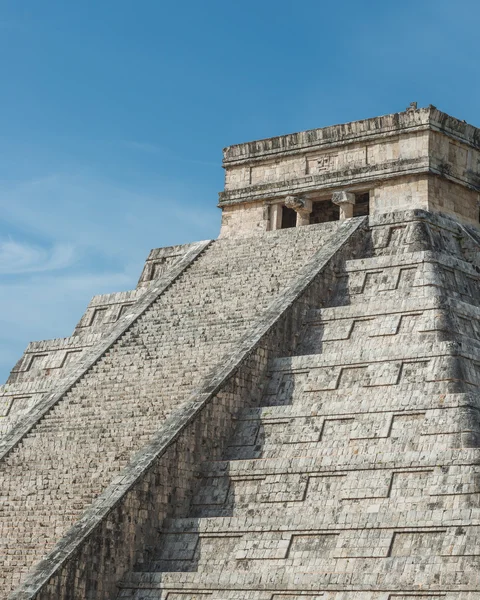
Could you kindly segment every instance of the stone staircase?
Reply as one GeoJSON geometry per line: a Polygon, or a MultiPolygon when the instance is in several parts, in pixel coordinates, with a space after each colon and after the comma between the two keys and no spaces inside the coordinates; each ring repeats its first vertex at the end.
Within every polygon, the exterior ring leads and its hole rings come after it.
{"type": "Polygon", "coordinates": [[[4,435],[48,393],[65,384],[73,368],[80,365],[87,352],[96,347],[125,315],[138,306],[140,300],[144,298],[145,292],[193,249],[196,244],[186,244],[181,246],[158,248],[151,251],[148,256],[136,289],[126,291],[94,296],[70,337],[32,342],[28,345],[23,355],[12,370],[6,384],[0,386],[0,435],[4,435]]]}
{"type": "Polygon", "coordinates": [[[480,599],[480,404],[478,394],[480,368],[475,358],[480,348],[479,274],[478,255],[466,233],[451,221],[439,217],[416,220],[400,213],[371,220],[373,255],[349,261],[338,277],[334,302],[310,312],[294,355],[272,360],[260,408],[246,408],[238,414],[236,429],[221,460],[203,462],[188,517],[167,519],[159,531],[156,546],[146,548],[135,569],[122,579],[118,599],[127,600],[412,600],[417,599],[476,600],[480,599]]]}
{"type": "MultiPolygon", "coordinates": [[[[277,231],[250,238],[217,240],[210,245],[126,330],[116,341],[34,425],[0,462],[0,596],[4,598],[45,555],[129,462],[136,452],[146,445],[172,411],[176,411],[219,363],[233,351],[244,334],[252,329],[274,300],[279,298],[318,249],[335,235],[340,224],[332,223],[300,229],[277,231]]],[[[17,391],[46,379],[45,351],[74,352],[76,336],[94,346],[112,324],[123,316],[119,304],[134,305],[145,297],[140,292],[94,302],[72,338],[29,347],[39,356],[25,368],[18,364],[10,383],[17,391]],[[95,309],[113,305],[101,314],[104,327],[95,328],[95,309]]],[[[162,270],[166,261],[156,253],[142,276],[140,289],[149,289],[149,279],[155,276],[154,262],[158,260],[162,270]]],[[[68,360],[64,357],[58,362],[69,369],[68,360]]]]}

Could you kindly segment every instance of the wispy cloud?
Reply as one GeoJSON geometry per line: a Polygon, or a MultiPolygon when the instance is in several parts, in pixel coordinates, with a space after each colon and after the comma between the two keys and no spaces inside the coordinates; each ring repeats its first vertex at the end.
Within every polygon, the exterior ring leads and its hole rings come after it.
{"type": "MultiPolygon", "coordinates": [[[[65,247],[71,245],[80,251],[89,249],[98,255],[113,257],[118,261],[143,260],[150,248],[212,237],[217,234],[217,209],[212,201],[211,209],[201,210],[195,202],[193,192],[182,185],[163,185],[158,189],[134,191],[114,183],[85,174],[73,172],[56,174],[12,184],[0,181],[0,224],[4,220],[4,230],[10,232],[17,227],[27,236],[38,236],[45,240],[45,245],[65,247]]],[[[101,262],[97,268],[104,268],[101,262]]]]}
{"type": "Polygon", "coordinates": [[[74,249],[72,245],[60,244],[56,245],[51,248],[45,248],[28,243],[21,243],[11,239],[4,241],[0,241],[0,275],[34,273],[39,272],[52,271],[65,268],[71,265],[74,259],[74,249]]]}

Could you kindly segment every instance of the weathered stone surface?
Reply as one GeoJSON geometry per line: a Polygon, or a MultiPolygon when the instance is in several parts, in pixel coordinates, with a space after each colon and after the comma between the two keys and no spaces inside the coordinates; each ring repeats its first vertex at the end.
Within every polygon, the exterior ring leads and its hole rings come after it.
{"type": "MultiPolygon", "coordinates": [[[[0,386],[0,398],[2,402],[2,410],[0,414],[0,434],[9,432],[20,419],[45,397],[45,393],[61,389],[67,390],[78,378],[117,338],[156,298],[172,284],[175,279],[206,246],[206,242],[174,248],[183,250],[180,258],[176,255],[175,260],[170,263],[170,268],[159,273],[159,277],[146,284],[153,287],[147,295],[143,289],[94,297],[77,327],[72,337],[30,343],[23,356],[13,369],[9,378],[4,386],[0,386]]],[[[160,254],[154,250],[149,256],[160,254]]],[[[167,255],[173,249],[167,248],[167,255]]]]}
{"type": "MultiPolygon", "coordinates": [[[[0,435],[9,431],[19,419],[35,406],[46,392],[52,391],[57,386],[62,384],[64,378],[75,365],[82,367],[81,363],[87,351],[93,348],[129,313],[134,314],[147,289],[161,280],[168,282],[170,272],[188,253],[196,248],[195,243],[186,245],[154,249],[149,254],[136,290],[101,295],[93,297],[72,336],[68,338],[31,342],[12,371],[6,384],[0,387],[0,435]]],[[[177,274],[172,272],[173,278],[177,274]]]]}
{"type": "Polygon", "coordinates": [[[426,597],[477,598],[480,580],[477,567],[480,561],[478,463],[480,438],[477,358],[480,343],[476,328],[480,317],[473,287],[463,285],[465,277],[474,278],[479,263],[461,248],[467,233],[456,222],[419,211],[371,219],[371,254],[348,261],[337,275],[337,286],[331,298],[322,298],[325,307],[310,311],[294,353],[271,361],[260,408],[246,408],[239,415],[222,461],[206,461],[188,516],[165,521],[156,549],[139,562],[137,570],[124,578],[119,598],[133,599],[174,597],[245,598],[307,597],[388,599],[426,597]]]}
{"type": "MultiPolygon", "coordinates": [[[[242,247],[237,241],[217,241],[181,275],[117,340],[83,375],[70,390],[39,414],[42,419],[25,427],[24,438],[13,437],[22,424],[7,437],[4,446],[12,439],[19,445],[5,448],[0,470],[7,487],[3,487],[4,504],[2,518],[6,555],[14,546],[15,552],[7,559],[2,576],[6,586],[20,580],[22,572],[40,558],[121,470],[135,453],[151,439],[163,420],[183,403],[221,359],[235,348],[249,350],[255,342],[247,340],[238,346],[234,346],[249,330],[256,340],[263,330],[259,318],[277,296],[285,303],[289,283],[302,275],[302,265],[317,256],[311,268],[318,269],[323,245],[333,254],[341,247],[327,243],[339,227],[333,224],[271,233],[266,239],[258,240],[256,249],[253,240],[246,240],[242,247]],[[48,484],[38,487],[44,468],[49,472],[48,484]],[[21,529],[7,525],[19,519],[29,524],[21,529]],[[39,540],[34,531],[44,522],[44,534],[39,540]],[[239,297],[238,288],[252,291],[239,297]],[[47,509],[44,504],[47,497],[51,500],[47,509]]],[[[209,385],[214,389],[225,377],[217,375],[209,385]]],[[[306,284],[301,280],[295,285],[299,295],[306,284]]],[[[358,224],[346,224],[346,231],[354,231],[358,224]]],[[[283,312],[279,309],[274,315],[276,320],[283,312]]],[[[341,246],[345,234],[339,234],[341,246]]]]}

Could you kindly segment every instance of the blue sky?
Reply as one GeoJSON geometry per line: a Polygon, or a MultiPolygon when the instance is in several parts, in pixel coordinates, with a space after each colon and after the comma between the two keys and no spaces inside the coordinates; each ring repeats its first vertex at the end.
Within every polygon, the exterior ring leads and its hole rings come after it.
{"type": "Polygon", "coordinates": [[[29,340],[69,336],[92,295],[134,288],[149,248],[216,237],[220,226],[217,193],[222,189],[221,148],[244,141],[401,111],[412,101],[436,107],[480,127],[480,68],[478,40],[479,0],[404,0],[397,2],[246,0],[242,2],[136,0],[56,1],[0,0],[0,357],[0,381],[4,380],[29,340]]]}

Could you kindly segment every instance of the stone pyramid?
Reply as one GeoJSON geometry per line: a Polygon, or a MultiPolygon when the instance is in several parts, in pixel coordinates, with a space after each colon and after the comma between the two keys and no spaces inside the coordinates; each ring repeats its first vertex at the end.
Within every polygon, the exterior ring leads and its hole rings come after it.
{"type": "Polygon", "coordinates": [[[18,600],[434,600],[480,600],[480,231],[479,226],[480,130],[430,107],[402,113],[225,148],[226,189],[220,195],[222,226],[219,239],[151,251],[136,290],[94,297],[70,338],[31,343],[0,391],[0,597],[18,600]]]}

